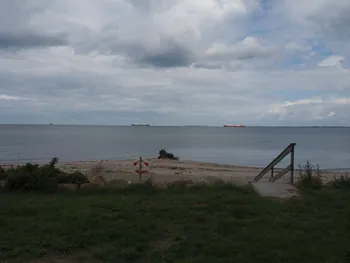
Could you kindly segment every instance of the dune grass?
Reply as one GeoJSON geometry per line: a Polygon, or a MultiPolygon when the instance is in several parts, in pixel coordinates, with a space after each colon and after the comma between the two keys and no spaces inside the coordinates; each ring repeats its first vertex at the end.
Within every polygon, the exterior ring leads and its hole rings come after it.
{"type": "Polygon", "coordinates": [[[58,193],[49,195],[29,193],[23,194],[0,194],[0,262],[70,263],[83,262],[153,262],[207,263],[212,262],[243,262],[265,263],[278,262],[336,263],[350,262],[350,190],[323,189],[306,193],[301,200],[284,201],[262,198],[253,193],[250,189],[227,186],[199,187],[192,189],[180,189],[156,190],[148,186],[136,186],[121,190],[80,191],[76,193],[58,193]]]}

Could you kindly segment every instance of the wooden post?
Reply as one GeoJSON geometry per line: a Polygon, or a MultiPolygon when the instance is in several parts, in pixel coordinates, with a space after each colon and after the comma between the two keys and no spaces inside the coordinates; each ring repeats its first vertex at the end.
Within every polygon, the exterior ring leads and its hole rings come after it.
{"type": "Polygon", "coordinates": [[[291,179],[290,177],[291,184],[294,184],[294,150],[295,144],[292,145],[291,156],[291,169],[290,173],[291,179]]]}
{"type": "Polygon", "coordinates": [[[139,160],[139,181],[143,180],[142,179],[142,157],[140,157],[139,160]]]}
{"type": "Polygon", "coordinates": [[[274,167],[272,167],[271,170],[271,176],[270,181],[272,181],[274,174],[274,167]]]}

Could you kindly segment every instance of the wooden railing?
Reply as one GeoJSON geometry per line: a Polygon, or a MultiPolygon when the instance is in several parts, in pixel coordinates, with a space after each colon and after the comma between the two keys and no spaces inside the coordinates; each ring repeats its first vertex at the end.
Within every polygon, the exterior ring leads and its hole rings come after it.
{"type": "Polygon", "coordinates": [[[266,174],[270,171],[271,171],[271,175],[269,181],[273,182],[277,180],[289,172],[290,172],[290,183],[293,184],[294,182],[294,150],[296,143],[292,143],[284,150],[267,166],[253,179],[253,183],[258,181],[266,174]],[[278,174],[274,175],[274,167],[288,155],[289,153],[291,157],[290,161],[290,165],[278,173],[278,174]]]}

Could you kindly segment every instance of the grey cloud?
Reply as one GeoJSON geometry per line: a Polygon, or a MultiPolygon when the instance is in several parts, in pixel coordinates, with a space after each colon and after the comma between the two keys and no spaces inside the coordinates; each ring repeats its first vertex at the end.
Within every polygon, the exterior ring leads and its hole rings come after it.
{"type": "Polygon", "coordinates": [[[213,61],[232,60],[248,60],[261,57],[266,57],[267,55],[267,53],[258,51],[259,50],[236,50],[236,51],[229,52],[231,51],[225,52],[219,52],[208,56],[208,59],[213,61]]]}
{"type": "Polygon", "coordinates": [[[10,29],[12,30],[16,30],[16,29],[25,27],[27,22],[29,18],[32,14],[32,8],[26,8],[26,4],[24,3],[20,3],[20,1],[9,1],[3,0],[5,1],[0,1],[0,32],[4,29],[12,28],[10,29]]]}
{"type": "MultiPolygon", "coordinates": [[[[315,79],[321,82],[328,78],[322,71],[331,69],[317,69],[318,73],[305,80],[301,72],[280,73],[282,77],[272,74],[244,72],[239,71],[234,74],[220,71],[204,71],[193,69],[174,69],[165,74],[151,69],[139,69],[115,71],[109,75],[98,76],[101,74],[88,72],[82,74],[84,67],[64,75],[49,79],[38,78],[34,80],[27,79],[25,87],[21,90],[22,85],[15,83],[2,92],[6,95],[13,96],[23,96],[34,97],[36,101],[18,104],[14,101],[8,101],[7,105],[13,106],[19,112],[31,113],[35,115],[42,116],[42,120],[46,119],[45,114],[49,114],[55,120],[48,120],[56,123],[57,116],[62,116],[62,120],[67,121],[71,113],[88,112],[92,111],[101,112],[109,110],[124,117],[126,112],[132,112],[133,116],[146,118],[144,112],[150,111],[168,116],[173,121],[176,116],[185,116],[188,120],[199,121],[195,114],[202,114],[204,119],[211,124],[217,121],[217,115],[221,118],[218,122],[223,124],[230,119],[243,118],[248,121],[254,121],[254,117],[265,111],[266,106],[271,102],[265,99],[270,97],[268,91],[277,90],[285,85],[285,90],[299,86],[301,90],[312,85],[319,86],[315,79]],[[154,79],[160,79],[169,80],[169,83],[155,88],[151,86],[154,79]],[[74,76],[80,76],[77,82],[61,81],[74,78],[74,76]],[[142,86],[138,86],[134,82],[136,77],[140,79],[142,86]],[[241,95],[246,96],[247,100],[237,100],[241,95]],[[110,94],[108,97],[98,96],[102,94],[110,94]],[[254,95],[259,91],[259,99],[254,95]],[[48,86],[49,81],[56,84],[48,86]],[[290,80],[298,80],[296,84],[290,80]],[[61,91],[61,85],[66,89],[61,91]],[[267,88],[261,90],[262,86],[267,88]]],[[[96,123],[100,121],[111,123],[111,119],[101,113],[98,121],[87,116],[86,122],[96,123]]],[[[331,110],[339,113],[344,106],[340,106],[331,110]]],[[[330,78],[333,82],[339,75],[330,78]]],[[[122,123],[116,119],[114,123],[122,123]]],[[[309,113],[306,118],[312,118],[309,113]]],[[[9,107],[7,112],[12,113],[9,107]]],[[[291,110],[296,112],[295,107],[291,110]]],[[[151,120],[147,118],[146,123],[151,120]]],[[[184,124],[180,120],[179,124],[184,124]]]]}
{"type": "Polygon", "coordinates": [[[18,33],[0,33],[0,48],[4,49],[9,48],[30,48],[34,47],[57,46],[68,45],[67,39],[61,35],[52,36],[29,33],[18,34],[18,33]]]}
{"type": "Polygon", "coordinates": [[[236,44],[232,46],[220,45],[214,45],[209,51],[208,49],[207,55],[208,59],[213,60],[219,60],[223,61],[232,60],[247,60],[255,58],[264,57],[268,56],[272,54],[272,50],[270,50],[261,46],[257,39],[253,37],[248,37],[240,43],[236,44]]]}
{"type": "Polygon", "coordinates": [[[189,47],[182,46],[174,40],[169,39],[161,40],[159,46],[151,51],[145,47],[135,46],[128,46],[128,50],[127,53],[138,63],[142,65],[147,65],[160,68],[181,67],[187,67],[191,65],[195,68],[218,69],[222,69],[232,71],[242,68],[242,64],[240,61],[272,56],[273,54],[273,49],[264,47],[259,44],[254,37],[247,37],[244,41],[235,45],[227,47],[227,46],[214,47],[213,51],[206,54],[200,50],[196,52],[189,47]]]}
{"type": "Polygon", "coordinates": [[[109,55],[111,54],[121,56],[135,65],[143,67],[167,68],[178,67],[187,67],[194,63],[200,63],[205,55],[204,50],[212,44],[212,37],[217,38],[211,34],[212,28],[223,28],[227,21],[226,12],[230,14],[231,5],[223,5],[214,10],[213,15],[209,7],[217,5],[216,0],[210,1],[203,4],[198,4],[198,10],[192,3],[188,2],[161,0],[157,1],[149,0],[130,0],[122,2],[128,5],[128,12],[129,16],[120,15],[104,24],[98,31],[91,30],[84,35],[80,30],[81,38],[74,44],[74,49],[80,54],[96,51],[102,54],[109,55]],[[175,23],[171,23],[173,16],[180,16],[175,23]],[[207,25],[210,21],[214,22],[207,25]],[[191,17],[188,13],[192,13],[191,17]]]}
{"type": "Polygon", "coordinates": [[[306,14],[305,18],[319,26],[320,29],[325,33],[342,40],[349,39],[350,37],[350,15],[349,17],[350,9],[350,2],[347,0],[337,0],[333,1],[325,1],[319,4],[318,8],[312,9],[306,14]]]}
{"type": "Polygon", "coordinates": [[[250,59],[256,61],[256,59],[273,57],[276,53],[277,50],[270,47],[266,47],[261,45],[258,40],[254,37],[246,37],[244,40],[239,42],[232,45],[228,45],[217,43],[208,48],[205,54],[196,61],[193,65],[194,68],[217,69],[222,69],[230,71],[234,71],[243,68],[243,66],[247,64],[250,59]]]}
{"type": "MultiPolygon", "coordinates": [[[[314,34],[319,37],[324,37],[325,35],[328,41],[330,36],[341,41],[344,40],[349,39],[350,35],[349,25],[350,27],[350,19],[349,15],[350,11],[350,1],[346,0],[335,0],[315,1],[293,0],[295,1],[282,0],[275,7],[275,12],[278,8],[280,13],[295,25],[299,25],[298,31],[309,33],[308,35],[314,34]]],[[[285,26],[291,26],[289,23],[285,26]]]]}
{"type": "MultiPolygon", "coordinates": [[[[68,43],[66,34],[49,33],[56,29],[51,28],[44,31],[40,28],[42,24],[36,25],[33,21],[43,13],[49,5],[48,2],[40,1],[36,1],[32,3],[27,3],[27,1],[0,1],[0,49],[23,49],[37,47],[60,46],[69,44],[68,43]]],[[[42,26],[45,26],[44,21],[42,26]]]]}
{"type": "Polygon", "coordinates": [[[223,69],[229,71],[233,71],[237,70],[242,69],[242,63],[239,62],[241,61],[236,61],[224,63],[220,61],[208,61],[206,62],[197,62],[193,64],[194,69],[195,68],[212,69],[223,69]]]}
{"type": "Polygon", "coordinates": [[[110,54],[123,56],[132,62],[132,63],[142,67],[168,68],[175,67],[184,67],[188,66],[195,61],[196,55],[189,45],[183,43],[179,43],[175,38],[166,37],[161,34],[154,36],[150,33],[149,35],[141,35],[147,40],[142,40],[138,34],[131,35],[131,38],[126,38],[117,32],[118,26],[113,30],[110,26],[102,31],[96,39],[89,43],[78,43],[75,48],[78,54],[82,54],[87,53],[93,50],[103,54],[109,55],[110,54]]]}
{"type": "Polygon", "coordinates": [[[151,48],[142,45],[142,43],[130,43],[130,45],[123,44],[115,45],[113,50],[117,53],[123,52],[135,62],[141,65],[146,65],[159,68],[182,67],[187,67],[192,65],[196,68],[219,69],[219,68],[227,70],[236,70],[241,67],[240,60],[249,60],[257,58],[268,57],[274,54],[272,50],[261,46],[247,45],[240,43],[231,47],[222,47],[209,54],[206,54],[200,50],[196,51],[192,50],[193,47],[180,45],[175,40],[161,39],[160,44],[151,48]]]}
{"type": "MultiPolygon", "coordinates": [[[[192,4],[187,2],[163,0],[158,1],[148,0],[128,0],[118,4],[121,10],[125,10],[125,12],[116,16],[111,19],[102,19],[98,16],[97,22],[100,22],[98,29],[91,27],[82,28],[76,32],[71,32],[70,39],[70,43],[76,53],[80,55],[84,55],[91,52],[99,53],[105,55],[115,55],[121,57],[121,60],[131,62],[133,66],[163,68],[183,67],[187,67],[195,63],[209,65],[204,53],[205,49],[212,44],[212,37],[211,30],[207,28],[225,28],[226,20],[228,16],[224,15],[233,12],[234,8],[229,5],[220,5],[217,9],[213,10],[213,15],[209,8],[211,4],[216,5],[216,0],[210,1],[204,4],[198,4],[198,9],[192,4]],[[172,25],[170,16],[180,16],[182,18],[172,25]],[[214,22],[207,26],[208,21],[214,22]],[[192,15],[188,15],[189,11],[192,15]]],[[[241,54],[237,51],[236,59],[248,59],[249,56],[260,55],[258,54],[249,55],[247,53],[241,54]]],[[[226,55],[220,56],[219,54],[217,59],[208,57],[208,60],[227,60],[226,55]]],[[[232,69],[232,66],[226,61],[223,69],[232,69]]]]}
{"type": "Polygon", "coordinates": [[[342,10],[339,14],[337,18],[338,19],[332,19],[326,24],[322,24],[323,29],[327,32],[339,38],[340,39],[350,39],[350,15],[349,17],[350,11],[350,4],[347,10],[342,10]]]}
{"type": "Polygon", "coordinates": [[[178,46],[173,46],[175,47],[170,47],[163,50],[161,49],[154,52],[147,53],[138,61],[142,64],[150,65],[156,67],[165,68],[174,67],[189,66],[192,62],[193,56],[190,51],[182,47],[178,46]]]}
{"type": "Polygon", "coordinates": [[[217,62],[202,62],[194,63],[193,66],[195,68],[213,69],[222,69],[223,67],[222,63],[215,61],[217,62]]]}
{"type": "Polygon", "coordinates": [[[129,0],[129,1],[133,7],[139,10],[146,12],[151,12],[153,9],[154,5],[152,0],[129,0]]]}
{"type": "MultiPolygon", "coordinates": [[[[255,25],[248,28],[245,20],[250,18],[235,9],[234,1],[228,1],[220,7],[215,4],[218,0],[189,1],[153,0],[96,1],[92,0],[10,1],[0,0],[0,47],[0,94],[4,98],[27,97],[34,99],[25,101],[5,100],[0,101],[0,122],[23,121],[35,122],[112,123],[146,122],[162,124],[202,122],[208,124],[220,124],[235,120],[244,120],[246,124],[259,122],[261,114],[267,113],[276,100],[301,99],[307,94],[316,95],[320,93],[349,97],[349,75],[335,67],[290,69],[289,65],[282,69],[276,58],[280,50],[270,43],[283,46],[290,41],[298,42],[314,37],[300,27],[291,26],[289,21],[283,23],[286,12],[276,20],[272,12],[263,15],[268,22],[257,29],[255,25]],[[20,51],[8,52],[3,48],[11,45],[20,51]],[[68,32],[67,36],[53,35],[54,31],[68,32]],[[260,36],[259,41],[253,37],[240,42],[245,36],[260,36]],[[47,46],[68,45],[64,47],[46,49],[47,46]],[[38,49],[24,50],[32,47],[45,47],[38,49]],[[209,53],[204,52],[212,47],[209,53]],[[84,1],[84,9],[80,8],[84,1]]],[[[287,109],[285,119],[279,120],[277,114],[268,115],[262,124],[287,122],[297,124],[301,122],[310,123],[315,116],[328,115],[330,111],[338,112],[333,121],[344,119],[350,124],[348,105],[324,105],[325,111],[318,110],[313,114],[314,104],[304,106],[299,104],[287,109]]],[[[344,25],[349,21],[341,14],[342,18],[324,17],[335,29],[329,28],[335,35],[342,31],[346,35],[344,25]]],[[[297,13],[302,12],[303,8],[298,6],[297,13]]],[[[295,1],[287,1],[293,6],[295,1]]],[[[300,0],[304,6],[306,0],[300,0]]]]}

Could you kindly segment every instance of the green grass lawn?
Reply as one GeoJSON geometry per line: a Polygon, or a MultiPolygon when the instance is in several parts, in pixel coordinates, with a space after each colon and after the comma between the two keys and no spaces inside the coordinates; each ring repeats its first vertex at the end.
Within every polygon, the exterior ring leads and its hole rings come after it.
{"type": "Polygon", "coordinates": [[[174,189],[157,191],[143,187],[139,187],[121,190],[69,193],[59,193],[50,195],[30,194],[0,194],[0,262],[44,262],[74,263],[79,262],[177,262],[186,263],[193,262],[204,263],[209,262],[268,263],[281,262],[332,263],[350,262],[350,191],[325,189],[307,193],[302,200],[292,200],[284,202],[259,197],[247,189],[223,186],[195,189],[174,189]]]}

